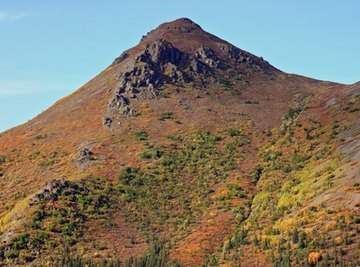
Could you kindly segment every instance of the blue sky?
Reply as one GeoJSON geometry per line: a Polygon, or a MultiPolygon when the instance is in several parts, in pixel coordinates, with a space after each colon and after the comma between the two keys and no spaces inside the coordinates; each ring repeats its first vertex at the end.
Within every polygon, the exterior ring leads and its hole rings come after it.
{"type": "Polygon", "coordinates": [[[264,58],[281,70],[321,79],[345,83],[353,83],[360,80],[360,18],[360,2],[356,0],[304,0],[300,1],[280,0],[224,0],[220,1],[204,0],[139,0],[135,1],[123,0],[0,0],[0,132],[27,121],[48,107],[60,98],[74,91],[105,68],[124,50],[137,44],[141,36],[161,23],[181,17],[189,17],[208,31],[230,42],[239,47],[264,58]]]}

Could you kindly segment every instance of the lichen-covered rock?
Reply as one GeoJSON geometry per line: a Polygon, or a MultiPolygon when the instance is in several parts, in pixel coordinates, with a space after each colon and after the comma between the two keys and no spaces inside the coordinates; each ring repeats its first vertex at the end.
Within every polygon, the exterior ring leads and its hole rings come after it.
{"type": "Polygon", "coordinates": [[[240,49],[232,45],[228,44],[224,44],[220,47],[224,55],[228,58],[232,60],[237,64],[244,67],[249,71],[254,70],[260,71],[261,73],[265,73],[269,71],[269,70],[273,68],[269,63],[262,58],[261,57],[259,58],[254,56],[247,52],[243,51],[240,49]]]}
{"type": "Polygon", "coordinates": [[[156,68],[161,68],[163,64],[170,63],[174,64],[178,66],[182,66],[186,63],[188,58],[188,54],[181,51],[170,44],[170,43],[161,39],[147,45],[144,51],[137,57],[136,62],[144,62],[149,64],[156,68]]]}
{"type": "Polygon", "coordinates": [[[169,77],[171,78],[171,82],[175,84],[182,85],[182,86],[191,81],[192,80],[187,74],[180,70],[177,66],[173,66],[170,73],[169,77]]]}
{"type": "Polygon", "coordinates": [[[224,63],[223,63],[212,49],[202,46],[201,46],[196,50],[195,54],[196,58],[200,60],[204,63],[210,68],[212,69],[216,69],[221,68],[222,70],[225,66],[224,63]]]}
{"type": "MultiPolygon", "coordinates": [[[[129,70],[118,76],[118,87],[114,95],[108,104],[108,110],[110,113],[114,112],[118,114],[128,115],[134,112],[130,105],[129,98],[136,99],[138,94],[140,99],[147,99],[157,97],[162,87],[165,83],[172,83],[175,85],[182,86],[191,80],[180,70],[187,65],[189,56],[165,41],[160,39],[146,46],[146,48],[137,55],[133,63],[133,67],[129,70]],[[168,74],[166,71],[171,64],[172,68],[168,74]]],[[[119,56],[119,60],[123,57],[119,56]]]]}
{"type": "Polygon", "coordinates": [[[117,110],[119,114],[130,114],[132,113],[132,109],[129,106],[129,100],[118,92],[111,100],[108,105],[109,108],[113,110],[117,110]]]}
{"type": "Polygon", "coordinates": [[[231,59],[236,60],[240,60],[241,57],[243,57],[243,54],[241,50],[229,44],[225,44],[221,46],[221,49],[226,56],[231,59]]]}
{"type": "Polygon", "coordinates": [[[3,234],[2,232],[0,239],[1,237],[1,243],[4,244],[8,243],[8,242],[12,237],[14,233],[14,230],[10,229],[6,230],[3,234]]]}
{"type": "Polygon", "coordinates": [[[94,153],[92,152],[90,148],[81,148],[83,149],[79,150],[78,154],[74,161],[74,163],[77,167],[81,169],[85,169],[90,167],[94,165],[95,164],[94,160],[95,161],[94,153]]]}

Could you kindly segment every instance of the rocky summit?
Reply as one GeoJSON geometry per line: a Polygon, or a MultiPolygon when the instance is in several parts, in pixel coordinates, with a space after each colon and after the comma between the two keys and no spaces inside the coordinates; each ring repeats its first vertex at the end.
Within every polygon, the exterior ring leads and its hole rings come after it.
{"type": "Polygon", "coordinates": [[[349,85],[317,80],[281,71],[263,59],[239,48],[205,31],[190,19],[183,18],[161,25],[142,37],[139,44],[121,54],[104,71],[70,95],[62,99],[30,121],[0,134],[0,225],[1,229],[0,266],[6,266],[230,266],[358,266],[360,262],[360,152],[359,133],[360,83],[349,85]]]}
{"type": "Polygon", "coordinates": [[[145,99],[157,97],[166,85],[179,87],[190,86],[200,89],[225,79],[234,78],[245,81],[251,78],[251,73],[270,74],[276,70],[267,62],[211,35],[202,30],[198,25],[187,19],[181,19],[172,23],[164,24],[144,37],[138,47],[125,52],[115,59],[112,65],[126,64],[126,72],[120,72],[117,78],[118,85],[114,95],[108,105],[109,111],[125,114],[133,114],[134,110],[131,108],[130,99],[145,99]],[[190,50],[181,43],[194,38],[199,39],[190,50]],[[183,37],[184,39],[173,41],[172,36],[183,37]],[[203,38],[207,42],[200,42],[203,38]]]}

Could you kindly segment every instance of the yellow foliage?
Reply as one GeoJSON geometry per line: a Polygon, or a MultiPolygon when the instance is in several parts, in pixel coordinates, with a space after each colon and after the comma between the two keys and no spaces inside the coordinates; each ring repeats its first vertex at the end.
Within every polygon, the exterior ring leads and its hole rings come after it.
{"type": "Polygon", "coordinates": [[[325,229],[326,232],[329,232],[336,229],[336,222],[331,222],[327,224],[326,224],[324,229],[325,229]]]}
{"type": "Polygon", "coordinates": [[[350,100],[351,103],[355,103],[360,102],[360,96],[356,97],[355,97],[350,100]]]}
{"type": "Polygon", "coordinates": [[[335,237],[335,242],[338,246],[339,245],[343,243],[343,239],[341,237],[337,237],[336,239],[335,237]]]}
{"type": "Polygon", "coordinates": [[[17,203],[11,211],[5,214],[4,215],[0,220],[0,229],[3,230],[7,225],[11,223],[15,220],[19,218],[25,214],[25,210],[28,206],[30,200],[33,196],[33,194],[32,194],[17,203]]]}
{"type": "Polygon", "coordinates": [[[261,192],[257,194],[256,195],[254,198],[253,203],[255,205],[265,204],[266,205],[270,200],[270,194],[267,192],[261,192]]]}
{"type": "Polygon", "coordinates": [[[278,220],[275,224],[274,226],[278,228],[282,231],[284,232],[293,230],[297,222],[298,223],[301,221],[297,218],[293,217],[289,217],[282,220],[278,220]]]}
{"type": "Polygon", "coordinates": [[[150,113],[153,111],[149,106],[150,105],[146,102],[144,102],[140,104],[141,112],[145,114],[150,113]]]}

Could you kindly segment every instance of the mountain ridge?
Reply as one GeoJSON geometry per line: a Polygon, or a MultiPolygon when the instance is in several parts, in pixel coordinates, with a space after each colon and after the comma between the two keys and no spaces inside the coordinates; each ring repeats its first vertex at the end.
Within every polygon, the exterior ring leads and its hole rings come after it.
{"type": "Polygon", "coordinates": [[[0,218],[3,242],[1,260],[10,264],[54,265],[64,252],[89,258],[119,259],[124,263],[132,257],[140,258],[153,244],[163,246],[161,237],[173,244],[160,256],[186,266],[213,265],[230,266],[242,257],[244,266],[278,266],[288,260],[295,266],[311,264],[309,252],[318,253],[329,261],[337,261],[332,249],[343,249],[342,261],[356,262],[358,199],[358,153],[356,140],[358,136],[359,86],[333,83],[282,72],[260,58],[238,48],[206,32],[191,20],[183,18],[163,24],[143,37],[139,44],[122,53],[105,70],[72,94],[62,99],[29,122],[0,134],[0,174],[1,179],[0,218]],[[310,232],[317,224],[329,228],[327,236],[325,248],[317,245],[318,237],[310,232]],[[294,229],[300,229],[306,236],[309,251],[301,244],[286,240],[294,233],[294,229]],[[330,226],[340,220],[344,216],[351,237],[346,237],[342,227],[334,229],[330,226]],[[297,253],[282,258],[280,251],[286,251],[288,245],[297,253]],[[316,214],[323,216],[319,222],[312,221],[316,214]],[[341,238],[341,244],[332,247],[337,238],[341,238]]]}

